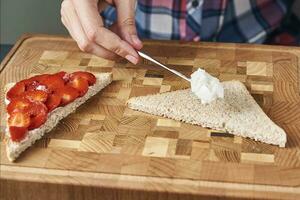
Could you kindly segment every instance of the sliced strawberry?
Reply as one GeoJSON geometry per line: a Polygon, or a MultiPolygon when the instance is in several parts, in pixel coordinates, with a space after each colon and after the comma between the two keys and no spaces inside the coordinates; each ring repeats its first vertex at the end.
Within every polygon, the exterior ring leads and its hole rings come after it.
{"type": "Polygon", "coordinates": [[[29,127],[27,128],[30,130],[32,130],[38,128],[43,124],[46,122],[47,118],[47,113],[39,113],[39,114],[31,118],[31,123],[29,127]]]}
{"type": "Polygon", "coordinates": [[[60,76],[62,79],[67,73],[63,71],[59,71],[61,72],[58,72],[52,75],[60,76]]]}
{"type": "Polygon", "coordinates": [[[50,76],[52,75],[48,74],[43,74],[41,75],[37,75],[32,77],[27,80],[30,81],[34,81],[41,82],[45,80],[50,76]]]}
{"type": "Polygon", "coordinates": [[[42,81],[48,79],[46,78],[50,76],[51,75],[46,74],[44,75],[38,75],[25,80],[21,81],[22,82],[25,84],[25,91],[28,91],[39,90],[41,89],[37,89],[41,86],[45,86],[42,84],[41,83],[42,81]]]}
{"type": "Polygon", "coordinates": [[[27,91],[22,94],[22,98],[23,97],[31,101],[45,102],[47,99],[48,95],[45,91],[39,90],[34,90],[32,91],[27,91]]]}
{"type": "Polygon", "coordinates": [[[62,71],[60,72],[59,72],[53,75],[55,75],[61,77],[64,81],[66,84],[68,82],[70,77],[69,74],[65,73],[67,72],[62,71]]]}
{"type": "Polygon", "coordinates": [[[61,105],[65,105],[73,101],[79,96],[79,92],[77,90],[70,86],[66,85],[66,86],[62,88],[59,92],[60,92],[62,98],[61,101],[61,105]]]}
{"type": "Polygon", "coordinates": [[[53,75],[61,77],[63,80],[64,78],[67,74],[66,72],[62,71],[54,74],[53,75]]]}
{"type": "Polygon", "coordinates": [[[61,88],[64,87],[65,82],[64,81],[60,76],[53,75],[49,75],[48,77],[40,82],[41,84],[46,85],[49,90],[53,91],[61,88]]]}
{"type": "Polygon", "coordinates": [[[22,127],[10,126],[9,129],[10,134],[12,142],[13,141],[18,142],[22,140],[25,136],[28,130],[26,127],[22,127]]]}
{"type": "Polygon", "coordinates": [[[30,124],[30,117],[28,113],[22,112],[17,112],[10,114],[8,121],[8,125],[11,126],[19,127],[23,127],[27,128],[30,124]]]}
{"type": "Polygon", "coordinates": [[[28,113],[30,116],[31,117],[38,115],[40,113],[47,113],[48,111],[48,110],[45,104],[44,104],[40,102],[31,102],[30,106],[28,110],[28,113]]]}
{"type": "Polygon", "coordinates": [[[79,72],[75,72],[71,74],[70,75],[70,79],[72,80],[76,78],[76,77],[80,77],[85,79],[87,80],[89,85],[94,85],[96,81],[96,77],[91,73],[82,71],[77,71],[79,72]]]}
{"type": "Polygon", "coordinates": [[[8,100],[10,100],[11,102],[12,99],[17,97],[21,95],[25,90],[25,84],[23,82],[19,82],[17,83],[8,91],[6,96],[8,100]]]}
{"type": "Polygon", "coordinates": [[[79,96],[83,96],[88,90],[89,85],[88,84],[87,80],[79,76],[74,78],[68,82],[68,85],[74,88],[79,92],[79,96]]]}
{"type": "Polygon", "coordinates": [[[57,92],[53,92],[52,94],[49,94],[47,101],[46,100],[45,104],[47,107],[49,112],[50,112],[60,105],[61,100],[62,96],[61,98],[61,93],[57,92]]]}
{"type": "Polygon", "coordinates": [[[32,102],[28,111],[28,112],[30,116],[30,124],[28,128],[30,130],[40,127],[43,123],[44,124],[47,119],[47,113],[48,109],[47,108],[43,103],[39,102],[32,102]]]}
{"type": "Polygon", "coordinates": [[[19,98],[15,98],[8,104],[7,108],[7,112],[10,114],[14,112],[22,112],[28,110],[29,107],[31,103],[28,99],[23,99],[25,98],[17,97],[19,98]]]}
{"type": "Polygon", "coordinates": [[[25,84],[26,89],[24,90],[29,91],[33,91],[37,89],[40,84],[39,82],[35,81],[26,81],[25,84]]]}

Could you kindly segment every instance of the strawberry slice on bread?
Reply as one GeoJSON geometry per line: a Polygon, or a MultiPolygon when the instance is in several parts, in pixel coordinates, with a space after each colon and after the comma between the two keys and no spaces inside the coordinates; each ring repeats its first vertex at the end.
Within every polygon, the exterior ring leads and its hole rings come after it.
{"type": "Polygon", "coordinates": [[[8,159],[13,162],[21,153],[39,139],[46,133],[53,129],[57,125],[59,121],[73,112],[82,104],[112,82],[112,73],[107,73],[93,74],[88,72],[78,71],[69,74],[65,72],[59,72],[55,74],[47,74],[39,75],[26,79],[14,84],[10,84],[7,88],[6,97],[7,122],[6,137],[6,148],[8,159]]]}

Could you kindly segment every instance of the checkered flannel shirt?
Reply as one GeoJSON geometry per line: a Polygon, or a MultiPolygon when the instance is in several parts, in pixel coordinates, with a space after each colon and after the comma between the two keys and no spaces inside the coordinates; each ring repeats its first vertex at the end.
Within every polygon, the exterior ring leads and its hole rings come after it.
{"type": "MultiPolygon", "coordinates": [[[[298,28],[292,33],[284,29],[282,25],[284,21],[284,17],[289,13],[293,0],[138,0],[136,7],[136,23],[138,34],[141,38],[156,39],[196,41],[202,40],[207,41],[236,42],[259,43],[280,43],[295,44],[299,38],[298,28]]],[[[107,27],[116,21],[116,13],[114,7],[108,7],[101,15],[105,20],[107,27]]]]}

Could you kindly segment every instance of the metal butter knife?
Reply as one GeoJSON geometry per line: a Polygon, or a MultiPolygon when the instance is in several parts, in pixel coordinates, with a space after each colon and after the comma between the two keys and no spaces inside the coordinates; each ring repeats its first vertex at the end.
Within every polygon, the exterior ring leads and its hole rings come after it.
{"type": "Polygon", "coordinates": [[[171,72],[184,79],[189,82],[191,82],[190,78],[189,78],[177,71],[169,68],[166,66],[162,64],[156,60],[154,59],[142,52],[138,51],[138,54],[145,59],[146,59],[158,65],[171,72]]]}

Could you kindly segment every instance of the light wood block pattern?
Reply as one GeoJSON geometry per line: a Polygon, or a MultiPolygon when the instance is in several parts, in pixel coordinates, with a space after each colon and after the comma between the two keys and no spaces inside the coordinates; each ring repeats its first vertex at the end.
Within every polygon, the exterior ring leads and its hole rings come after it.
{"type": "Polygon", "coordinates": [[[160,93],[169,92],[171,90],[171,86],[169,85],[162,85],[160,88],[160,92],[159,90],[160,93]]]}
{"type": "Polygon", "coordinates": [[[274,155],[272,154],[265,154],[249,153],[241,153],[241,161],[244,162],[257,162],[270,163],[274,163],[274,155]]]}
{"type": "Polygon", "coordinates": [[[75,150],[79,148],[81,142],[76,140],[67,140],[55,139],[51,139],[48,145],[49,148],[68,148],[75,149],[75,150]]]}
{"type": "Polygon", "coordinates": [[[273,74],[273,67],[271,63],[261,62],[247,62],[246,67],[247,65],[247,75],[266,76],[272,76],[273,74]]]}
{"type": "Polygon", "coordinates": [[[89,62],[88,61],[88,66],[91,67],[109,67],[113,65],[114,65],[114,61],[110,61],[96,56],[92,56],[89,62]]]}
{"type": "Polygon", "coordinates": [[[155,137],[147,137],[145,143],[143,154],[145,156],[163,157],[167,157],[166,156],[168,149],[169,143],[169,139],[165,138],[155,137]]]}
{"type": "Polygon", "coordinates": [[[156,126],[157,124],[157,126],[166,127],[180,127],[181,125],[181,123],[177,121],[169,119],[158,119],[157,122],[156,126]]]}
{"type": "MultiPolygon", "coordinates": [[[[233,135],[135,111],[126,107],[126,101],[131,97],[166,92],[189,87],[188,83],[155,65],[144,60],[136,66],[122,60],[114,62],[80,52],[75,43],[68,38],[49,36],[30,36],[24,38],[17,43],[12,53],[1,63],[0,84],[1,90],[7,82],[15,82],[34,74],[57,72],[63,70],[70,72],[77,70],[85,70],[93,72],[113,72],[113,82],[106,88],[65,119],[52,131],[20,156],[16,163],[11,163],[7,160],[2,133],[1,138],[1,190],[0,199],[18,199],[22,197],[29,199],[30,195],[21,191],[39,191],[42,199],[82,199],[95,199],[101,196],[106,199],[174,199],[185,198],[200,199],[232,198],[241,199],[299,199],[300,193],[300,87],[300,52],[299,48],[270,46],[212,43],[190,43],[159,41],[145,41],[143,51],[188,76],[200,66],[222,80],[240,80],[245,84],[255,99],[268,115],[287,132],[287,148],[280,148],[233,135]]],[[[1,112],[1,131],[4,132],[5,118],[5,110],[3,102],[0,106],[1,112]]],[[[1,91],[0,99],[2,103],[5,95],[1,91]]]]}
{"type": "Polygon", "coordinates": [[[274,89],[273,84],[274,83],[262,82],[252,82],[251,85],[251,92],[254,94],[258,93],[259,94],[263,94],[265,92],[273,92],[274,89]]]}
{"type": "Polygon", "coordinates": [[[161,86],[162,84],[163,79],[161,78],[151,78],[145,77],[143,81],[143,85],[157,86],[161,86]]]}

